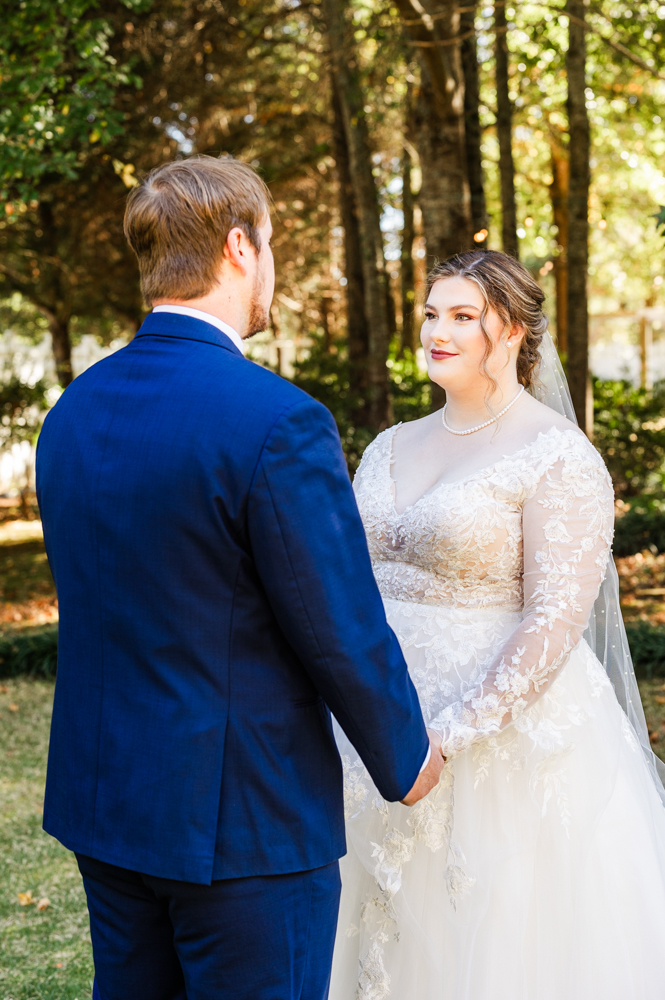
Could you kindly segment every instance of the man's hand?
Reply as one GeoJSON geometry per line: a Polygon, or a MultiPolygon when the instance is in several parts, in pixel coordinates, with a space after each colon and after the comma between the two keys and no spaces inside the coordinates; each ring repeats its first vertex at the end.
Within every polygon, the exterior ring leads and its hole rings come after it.
{"type": "Polygon", "coordinates": [[[401,800],[403,804],[411,807],[423,798],[437,785],[445,760],[441,754],[441,738],[435,731],[427,730],[430,742],[431,755],[427,766],[418,776],[413,786],[405,798],[401,800]]]}

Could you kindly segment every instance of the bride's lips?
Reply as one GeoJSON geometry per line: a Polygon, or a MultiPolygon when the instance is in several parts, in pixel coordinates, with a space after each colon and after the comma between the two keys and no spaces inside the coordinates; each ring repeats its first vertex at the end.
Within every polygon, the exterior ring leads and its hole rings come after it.
{"type": "Polygon", "coordinates": [[[459,356],[453,352],[449,352],[439,349],[432,348],[430,351],[431,358],[434,360],[443,360],[454,357],[459,356]]]}

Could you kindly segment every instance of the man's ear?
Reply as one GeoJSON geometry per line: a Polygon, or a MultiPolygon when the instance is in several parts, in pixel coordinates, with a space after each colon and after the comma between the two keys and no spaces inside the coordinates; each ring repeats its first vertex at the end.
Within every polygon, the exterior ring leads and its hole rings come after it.
{"type": "Polygon", "coordinates": [[[245,276],[250,266],[250,259],[249,252],[251,245],[244,231],[239,227],[234,227],[228,233],[223,252],[224,260],[240,270],[245,276]]]}

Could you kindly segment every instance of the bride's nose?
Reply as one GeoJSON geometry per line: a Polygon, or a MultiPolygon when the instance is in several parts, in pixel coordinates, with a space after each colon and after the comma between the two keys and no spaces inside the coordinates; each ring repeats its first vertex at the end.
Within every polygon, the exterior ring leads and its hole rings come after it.
{"type": "Polygon", "coordinates": [[[444,319],[440,318],[433,329],[430,332],[431,341],[436,344],[446,344],[450,342],[451,338],[450,332],[446,329],[446,325],[444,319]]]}

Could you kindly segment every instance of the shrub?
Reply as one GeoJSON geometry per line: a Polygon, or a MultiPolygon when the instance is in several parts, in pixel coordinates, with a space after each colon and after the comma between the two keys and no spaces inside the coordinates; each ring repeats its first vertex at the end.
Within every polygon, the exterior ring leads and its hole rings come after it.
{"type": "Polygon", "coordinates": [[[594,379],[594,443],[603,456],[611,475],[617,496],[626,498],[662,490],[665,484],[665,382],[660,382],[651,390],[636,388],[628,381],[605,381],[594,379]]]}
{"type": "Polygon", "coordinates": [[[58,628],[55,624],[11,633],[0,637],[0,677],[9,678],[21,675],[37,678],[50,678],[55,676],[57,663],[58,628]]]}
{"type": "Polygon", "coordinates": [[[629,510],[616,520],[613,550],[616,557],[631,556],[648,547],[654,554],[665,552],[665,503],[654,498],[642,497],[631,503],[629,510]]]}
{"type": "Polygon", "coordinates": [[[9,370],[5,370],[0,373],[0,447],[4,450],[14,443],[23,440],[31,440],[37,432],[49,405],[46,396],[48,389],[46,382],[42,379],[32,384],[24,381],[9,370]]]}
{"type": "Polygon", "coordinates": [[[665,628],[656,626],[646,621],[639,621],[626,623],[626,631],[636,674],[640,678],[665,677],[665,628]]]}

